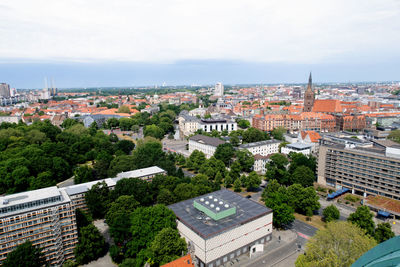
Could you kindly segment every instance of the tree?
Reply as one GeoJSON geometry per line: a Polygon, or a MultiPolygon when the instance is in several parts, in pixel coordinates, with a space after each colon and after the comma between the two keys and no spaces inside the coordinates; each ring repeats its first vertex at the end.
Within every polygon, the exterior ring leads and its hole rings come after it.
{"type": "Polygon", "coordinates": [[[250,122],[248,120],[242,119],[240,120],[238,120],[237,123],[240,128],[245,129],[249,128],[250,126],[250,122]]]}
{"type": "Polygon", "coordinates": [[[119,108],[117,112],[120,113],[128,113],[130,114],[131,112],[129,107],[124,105],[123,105],[120,107],[119,108]]]}
{"type": "Polygon", "coordinates": [[[87,166],[81,166],[83,167],[79,167],[74,170],[74,183],[77,184],[93,181],[94,179],[93,169],[87,166]]]}
{"type": "Polygon", "coordinates": [[[245,188],[246,186],[247,191],[250,191],[255,189],[258,188],[261,182],[261,178],[260,177],[255,171],[251,172],[247,178],[245,184],[245,188]]]}
{"type": "Polygon", "coordinates": [[[181,238],[177,230],[168,227],[161,230],[155,237],[151,245],[151,249],[155,256],[155,262],[161,265],[165,264],[176,259],[180,257],[187,252],[187,246],[185,240],[181,238]]]}
{"type": "Polygon", "coordinates": [[[86,264],[92,261],[97,259],[105,254],[107,250],[105,241],[103,237],[96,227],[92,224],[81,228],[78,234],[78,242],[76,246],[74,251],[76,262],[81,265],[86,264]]]}
{"type": "Polygon", "coordinates": [[[93,218],[104,218],[105,215],[107,211],[109,204],[109,198],[110,194],[109,189],[106,183],[104,181],[96,184],[92,186],[92,188],[87,191],[85,195],[85,198],[86,204],[93,218]]]}
{"type": "Polygon", "coordinates": [[[118,181],[114,189],[111,193],[112,199],[116,199],[121,196],[125,195],[128,196],[132,196],[136,200],[142,205],[146,206],[152,204],[152,195],[149,188],[150,184],[142,179],[136,178],[125,178],[118,181]]]}
{"type": "Polygon", "coordinates": [[[231,178],[230,174],[228,174],[225,176],[224,183],[225,187],[227,188],[231,187],[232,183],[234,182],[232,176],[231,178]]]}
{"type": "Polygon", "coordinates": [[[165,228],[169,227],[176,230],[176,218],[174,213],[169,209],[163,205],[157,205],[149,207],[140,207],[134,210],[131,216],[131,227],[132,241],[128,243],[129,248],[127,252],[127,257],[131,257],[135,258],[140,250],[145,248],[149,246],[154,239],[158,232],[165,228]]]}
{"type": "Polygon", "coordinates": [[[171,191],[165,188],[162,188],[157,196],[157,203],[160,204],[169,205],[175,203],[175,198],[171,191]]]}
{"type": "Polygon", "coordinates": [[[288,203],[292,208],[293,206],[294,210],[302,214],[306,215],[307,209],[307,208],[312,210],[313,211],[318,210],[320,207],[319,198],[315,191],[313,187],[309,187],[305,188],[300,185],[301,184],[293,184],[287,188],[288,203]]]}
{"type": "Polygon", "coordinates": [[[400,130],[393,130],[393,132],[392,130],[388,136],[388,139],[390,139],[398,143],[400,143],[400,130]]]}
{"type": "Polygon", "coordinates": [[[266,165],[266,170],[267,168],[266,176],[268,180],[275,179],[281,184],[289,185],[289,176],[288,172],[286,168],[289,162],[285,155],[276,153],[277,154],[273,154],[270,158],[270,160],[266,165]]]}
{"type": "Polygon", "coordinates": [[[273,225],[276,227],[281,228],[289,224],[295,220],[293,208],[284,203],[282,204],[276,205],[273,209],[273,225]]]}
{"type": "Polygon", "coordinates": [[[374,236],[375,240],[379,243],[381,243],[395,236],[394,232],[391,230],[391,226],[390,223],[382,223],[378,224],[375,230],[374,236]]]}
{"type": "Polygon", "coordinates": [[[19,245],[12,251],[8,254],[2,265],[2,266],[7,267],[23,267],[27,266],[34,267],[40,267],[45,265],[45,259],[43,254],[40,248],[37,248],[32,245],[31,241],[28,240],[23,243],[19,245]]]}
{"type": "Polygon", "coordinates": [[[116,243],[121,243],[129,238],[130,234],[130,226],[131,228],[130,220],[130,216],[133,211],[140,205],[138,201],[135,200],[133,196],[128,196],[124,195],[119,197],[116,201],[112,203],[105,217],[106,221],[109,226],[111,235],[116,243]]]}
{"type": "Polygon", "coordinates": [[[180,201],[192,198],[198,195],[197,187],[194,185],[192,184],[182,183],[177,185],[174,191],[174,195],[175,195],[177,201],[180,201]]]}
{"type": "Polygon", "coordinates": [[[240,177],[240,172],[241,174],[242,167],[238,161],[234,161],[232,165],[231,166],[230,171],[230,175],[234,180],[240,177]]]}
{"type": "Polygon", "coordinates": [[[289,155],[290,161],[289,172],[292,173],[300,166],[305,166],[309,168],[312,172],[315,172],[316,170],[316,158],[313,156],[312,155],[308,156],[308,157],[301,153],[297,153],[291,152],[289,155]]]}
{"type": "Polygon", "coordinates": [[[243,132],[243,140],[242,138],[243,143],[249,143],[261,141],[266,140],[268,139],[267,135],[263,132],[255,128],[248,128],[247,130],[243,132]]]}
{"type": "Polygon", "coordinates": [[[234,187],[234,191],[236,192],[240,192],[242,191],[241,186],[242,184],[239,178],[235,180],[233,185],[234,187]]]}
{"type": "Polygon", "coordinates": [[[254,164],[254,156],[247,150],[238,150],[236,153],[236,157],[242,168],[241,170],[246,172],[250,172],[254,164]]]}
{"type": "Polygon", "coordinates": [[[130,118],[121,118],[119,121],[119,126],[121,130],[127,131],[131,130],[131,129],[134,124],[134,120],[130,118]]]}
{"type": "Polygon", "coordinates": [[[75,213],[77,225],[77,228],[80,229],[83,227],[87,226],[93,222],[93,220],[89,213],[85,211],[80,209],[76,209],[75,213]]]}
{"type": "Polygon", "coordinates": [[[144,132],[144,136],[151,136],[158,139],[162,139],[164,137],[165,133],[163,129],[154,124],[146,126],[145,125],[144,132]]]}
{"type": "Polygon", "coordinates": [[[338,220],[340,216],[340,213],[336,206],[332,205],[330,205],[324,209],[323,212],[323,218],[325,222],[330,222],[336,220],[338,220]]]}
{"type": "Polygon", "coordinates": [[[304,254],[299,256],[295,264],[296,266],[307,267],[340,266],[350,266],[362,255],[367,251],[376,245],[376,241],[372,238],[366,235],[364,231],[355,225],[341,221],[328,223],[327,228],[322,230],[317,231],[316,235],[309,239],[304,254]]]}
{"type": "Polygon", "coordinates": [[[315,180],[315,176],[313,172],[308,167],[304,166],[301,166],[297,167],[291,176],[291,183],[295,183],[300,184],[304,187],[313,186],[313,184],[315,180]]]}
{"type": "Polygon", "coordinates": [[[225,165],[228,165],[235,153],[235,151],[231,143],[225,143],[223,144],[218,145],[214,154],[214,157],[219,160],[223,161],[225,165]]]}
{"type": "Polygon", "coordinates": [[[107,178],[108,174],[107,175],[110,163],[113,159],[113,156],[109,154],[109,153],[105,151],[102,151],[97,155],[95,163],[93,167],[96,172],[96,175],[100,178],[107,178]]]}
{"type": "Polygon", "coordinates": [[[370,211],[369,207],[365,206],[361,206],[357,208],[357,210],[353,213],[351,213],[347,220],[347,221],[352,223],[360,227],[360,228],[365,230],[368,235],[373,236],[374,232],[375,224],[373,220],[373,215],[370,211]]]}
{"type": "Polygon", "coordinates": [[[230,142],[234,147],[238,147],[240,143],[240,141],[238,137],[237,136],[233,136],[230,138],[230,142]]]}
{"type": "Polygon", "coordinates": [[[69,118],[68,118],[64,120],[61,125],[62,128],[67,129],[73,126],[74,125],[80,123],[77,120],[69,118]]]}
{"type": "Polygon", "coordinates": [[[273,130],[271,133],[274,138],[278,140],[282,140],[283,142],[284,138],[284,134],[286,133],[286,129],[283,127],[278,127],[274,129],[273,130]]]}
{"type": "Polygon", "coordinates": [[[119,120],[116,118],[111,118],[107,120],[107,126],[110,130],[111,129],[119,127],[119,120]]]}

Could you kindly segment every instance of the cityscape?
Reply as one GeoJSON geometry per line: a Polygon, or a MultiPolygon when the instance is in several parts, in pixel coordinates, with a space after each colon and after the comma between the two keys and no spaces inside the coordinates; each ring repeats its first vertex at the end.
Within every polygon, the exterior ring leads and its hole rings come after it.
{"type": "Polygon", "coordinates": [[[148,2],[118,0],[113,3],[89,1],[84,3],[42,0],[42,8],[28,1],[4,3],[0,7],[7,14],[2,18],[4,42],[0,48],[0,266],[121,267],[249,267],[400,266],[400,85],[397,42],[400,8],[398,2],[389,0],[351,3],[328,1],[324,4],[312,0],[295,3],[267,1],[263,3],[232,1],[210,2],[153,0],[148,2]]]}

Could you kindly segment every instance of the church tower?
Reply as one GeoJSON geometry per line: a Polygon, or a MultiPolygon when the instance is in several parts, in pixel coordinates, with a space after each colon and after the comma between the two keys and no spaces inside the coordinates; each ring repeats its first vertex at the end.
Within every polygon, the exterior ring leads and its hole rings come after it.
{"type": "Polygon", "coordinates": [[[306,112],[311,112],[314,104],[315,96],[312,86],[312,80],[311,71],[310,74],[307,88],[304,95],[304,107],[303,111],[306,112]]]}

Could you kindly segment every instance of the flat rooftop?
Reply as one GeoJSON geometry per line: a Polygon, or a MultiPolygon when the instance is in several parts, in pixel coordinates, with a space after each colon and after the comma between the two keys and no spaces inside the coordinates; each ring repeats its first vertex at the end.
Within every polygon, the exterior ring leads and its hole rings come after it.
{"type": "Polygon", "coordinates": [[[115,182],[119,181],[120,179],[127,178],[138,178],[146,176],[153,175],[165,172],[166,171],[157,166],[151,166],[153,167],[144,168],[131,171],[123,172],[119,173],[114,179],[115,182]]]}
{"type": "Polygon", "coordinates": [[[297,142],[299,143],[287,144],[286,147],[302,150],[302,149],[306,149],[311,148],[311,145],[303,143],[301,143],[297,142]]]}
{"type": "Polygon", "coordinates": [[[30,191],[28,191],[0,197],[0,208],[26,203],[53,197],[61,196],[60,190],[55,186],[51,187],[30,191]]]}
{"type": "Polygon", "coordinates": [[[272,213],[272,210],[261,204],[243,197],[238,194],[228,190],[223,189],[205,195],[190,199],[168,206],[175,214],[180,221],[204,239],[207,239],[217,235],[223,232],[244,224],[267,214],[272,213]],[[193,204],[195,200],[201,203],[201,199],[210,199],[210,197],[215,198],[224,203],[236,208],[235,214],[216,220],[211,218],[196,208],[193,204]]]}

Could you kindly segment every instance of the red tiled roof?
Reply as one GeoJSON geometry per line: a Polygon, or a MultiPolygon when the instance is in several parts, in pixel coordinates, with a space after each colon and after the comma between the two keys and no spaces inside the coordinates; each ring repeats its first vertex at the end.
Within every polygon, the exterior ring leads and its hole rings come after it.
{"type": "Polygon", "coordinates": [[[315,100],[312,111],[315,112],[342,112],[343,109],[339,100],[334,100],[328,99],[330,100],[315,100]]]}
{"type": "Polygon", "coordinates": [[[192,267],[195,265],[192,262],[190,255],[186,255],[178,259],[163,265],[160,267],[192,267]]]}

